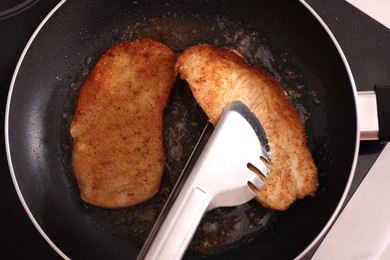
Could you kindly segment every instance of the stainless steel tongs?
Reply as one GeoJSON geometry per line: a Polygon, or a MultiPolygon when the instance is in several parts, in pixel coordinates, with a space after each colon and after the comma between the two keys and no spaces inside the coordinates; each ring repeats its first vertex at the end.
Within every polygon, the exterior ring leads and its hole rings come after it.
{"type": "Polygon", "coordinates": [[[205,212],[218,207],[235,206],[247,202],[255,197],[254,189],[261,189],[264,183],[258,175],[260,173],[267,179],[269,170],[264,161],[271,163],[271,157],[268,139],[260,122],[244,103],[240,101],[234,101],[226,108],[214,131],[209,123],[182,174],[137,259],[181,259],[185,252],[205,212]]]}

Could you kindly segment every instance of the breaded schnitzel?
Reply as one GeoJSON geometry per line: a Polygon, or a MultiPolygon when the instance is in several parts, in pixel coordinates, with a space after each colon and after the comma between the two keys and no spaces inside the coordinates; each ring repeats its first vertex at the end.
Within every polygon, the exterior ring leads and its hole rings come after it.
{"type": "Polygon", "coordinates": [[[162,139],[162,124],[163,110],[167,105],[171,89],[176,76],[174,69],[177,56],[170,48],[163,44],[150,39],[142,39],[132,42],[124,41],[114,46],[103,54],[81,88],[76,113],[71,126],[70,132],[73,139],[72,163],[78,182],[82,199],[91,204],[106,208],[124,208],[142,202],[152,197],[158,191],[164,169],[164,157],[162,139]]]}
{"type": "Polygon", "coordinates": [[[240,56],[231,51],[224,49],[218,49],[206,44],[190,47],[181,54],[176,64],[176,69],[180,74],[181,78],[187,81],[197,102],[203,109],[212,123],[216,125],[226,105],[236,100],[241,100],[253,111],[261,122],[267,134],[270,144],[272,159],[269,178],[265,180],[265,186],[257,193],[256,198],[263,206],[279,210],[285,210],[297,199],[301,199],[308,195],[314,196],[318,186],[317,169],[306,144],[306,134],[297,112],[287,98],[277,80],[261,69],[247,64],[240,56]]]}

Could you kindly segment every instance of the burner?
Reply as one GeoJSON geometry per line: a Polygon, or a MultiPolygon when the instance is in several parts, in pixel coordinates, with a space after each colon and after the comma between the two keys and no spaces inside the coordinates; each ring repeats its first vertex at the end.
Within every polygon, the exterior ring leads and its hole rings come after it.
{"type": "Polygon", "coordinates": [[[2,0],[0,4],[0,20],[6,19],[22,12],[30,7],[34,4],[40,0],[2,0]]]}

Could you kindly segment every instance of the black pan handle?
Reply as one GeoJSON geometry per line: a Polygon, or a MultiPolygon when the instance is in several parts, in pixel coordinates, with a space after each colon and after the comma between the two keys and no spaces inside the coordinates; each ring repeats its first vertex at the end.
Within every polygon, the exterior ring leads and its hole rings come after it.
{"type": "Polygon", "coordinates": [[[389,142],[390,140],[390,84],[385,84],[379,85],[379,84],[375,86],[375,90],[377,101],[378,118],[379,128],[379,140],[383,142],[389,142]]]}
{"type": "Polygon", "coordinates": [[[390,141],[390,84],[376,84],[374,90],[375,91],[364,91],[358,93],[359,99],[359,104],[361,125],[360,138],[362,140],[378,140],[384,143],[390,141]]]}

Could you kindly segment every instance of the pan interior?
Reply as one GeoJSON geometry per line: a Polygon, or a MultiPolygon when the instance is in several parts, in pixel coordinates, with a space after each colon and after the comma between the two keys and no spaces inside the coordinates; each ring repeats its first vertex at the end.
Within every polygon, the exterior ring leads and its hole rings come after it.
{"type": "Polygon", "coordinates": [[[299,3],[256,1],[250,3],[235,1],[215,1],[211,3],[200,1],[153,3],[138,1],[130,2],[116,1],[67,1],[47,22],[33,41],[17,73],[10,104],[8,136],[14,173],[23,196],[34,217],[51,240],[70,258],[118,257],[123,258],[136,255],[194,146],[207,119],[192,97],[185,82],[177,80],[164,117],[164,146],[166,157],[166,170],[159,194],[147,203],[123,210],[103,210],[84,204],[79,197],[76,179],[70,164],[71,142],[68,130],[76,107],[78,92],[85,78],[103,52],[119,41],[147,37],[165,42],[179,54],[187,47],[200,43],[208,43],[221,47],[233,48],[241,52],[249,63],[263,67],[280,81],[286,93],[299,112],[307,131],[309,147],[312,152],[320,173],[320,188],[316,196],[298,202],[285,212],[273,212],[251,202],[238,207],[214,210],[205,217],[187,255],[188,259],[205,255],[211,257],[236,258],[244,252],[250,259],[260,255],[271,258],[292,258],[304,250],[321,230],[334,211],[345,189],[354,155],[356,135],[356,121],[353,96],[348,76],[335,47],[317,21],[299,3]]]}

